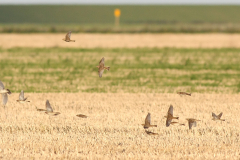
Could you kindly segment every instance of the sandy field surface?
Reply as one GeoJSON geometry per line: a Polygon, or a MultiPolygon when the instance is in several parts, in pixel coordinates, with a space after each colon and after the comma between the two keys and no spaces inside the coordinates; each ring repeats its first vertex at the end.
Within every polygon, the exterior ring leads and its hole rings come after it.
{"type": "Polygon", "coordinates": [[[61,40],[64,38],[65,34],[0,34],[1,38],[0,43],[0,47],[6,48],[17,47],[67,47],[90,48],[100,47],[115,48],[120,48],[124,47],[128,48],[141,47],[166,47],[203,48],[211,48],[234,47],[240,47],[240,34],[185,34],[76,34],[72,33],[72,39],[77,41],[74,43],[67,43],[61,40]]]}
{"type": "Polygon", "coordinates": [[[31,159],[77,159],[81,158],[95,159],[99,158],[104,159],[198,159],[240,159],[240,119],[239,115],[240,111],[240,103],[239,94],[194,94],[190,97],[173,94],[139,94],[117,93],[113,94],[87,93],[24,93],[31,102],[27,104],[20,104],[16,102],[18,95],[16,93],[9,96],[9,100],[5,110],[1,106],[0,111],[0,158],[7,159],[20,159],[24,158],[31,159]],[[168,127],[165,126],[166,121],[165,116],[171,103],[174,108],[173,114],[179,117],[179,122],[187,126],[171,125],[168,127]],[[151,113],[152,124],[158,125],[148,130],[160,134],[153,136],[146,134],[141,124],[144,122],[147,113],[151,113]],[[62,113],[55,117],[51,117],[42,112],[36,111],[36,108],[45,108],[45,102],[48,98],[55,112],[57,111],[62,113]],[[201,120],[192,130],[188,129],[186,118],[195,118],[201,120]],[[213,111],[217,114],[224,112],[222,117],[226,121],[212,121],[211,115],[213,111]],[[76,117],[76,114],[85,114],[89,118],[82,118],[76,117]]]}

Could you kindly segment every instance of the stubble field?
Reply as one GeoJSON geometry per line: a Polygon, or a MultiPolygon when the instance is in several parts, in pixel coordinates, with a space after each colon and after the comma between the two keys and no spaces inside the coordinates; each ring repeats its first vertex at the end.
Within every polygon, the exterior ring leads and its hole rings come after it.
{"type": "MultiPolygon", "coordinates": [[[[25,35],[19,35],[15,38],[5,35],[11,39],[1,38],[1,44],[6,44],[0,48],[0,80],[14,93],[9,98],[6,109],[0,108],[0,158],[7,159],[19,159],[24,158],[31,159],[118,159],[235,159],[240,159],[239,140],[240,136],[239,117],[240,102],[239,97],[240,85],[239,81],[240,75],[239,61],[240,57],[240,51],[237,44],[239,35],[222,35],[215,40],[224,44],[223,48],[217,43],[200,45],[199,37],[191,35],[185,37],[185,42],[193,41],[191,46],[186,47],[176,35],[172,44],[168,40],[169,48],[160,48],[165,46],[146,46],[151,41],[143,41],[153,35],[142,35],[137,45],[127,46],[121,45],[115,46],[118,41],[125,36],[127,42],[131,43],[131,38],[125,35],[112,41],[112,46],[102,46],[97,43],[91,43],[91,38],[83,41],[90,46],[81,46],[80,44],[64,43],[60,38],[54,42],[45,40],[42,34],[34,40],[25,35]],[[180,117],[179,122],[186,125],[165,127],[165,116],[171,103],[174,108],[174,115],[180,117]],[[152,123],[159,126],[150,130],[160,135],[147,135],[141,125],[144,121],[147,113],[151,113],[152,123]],[[37,112],[36,108],[45,108],[45,103],[48,98],[54,110],[62,113],[55,117],[50,117],[44,113],[37,112]],[[109,72],[104,72],[102,79],[98,77],[96,66],[102,57],[105,57],[105,65],[111,67],[109,72]],[[16,103],[20,90],[25,90],[25,96],[32,102],[26,104],[16,103]],[[188,129],[186,118],[195,118],[201,120],[193,130],[188,129]],[[223,111],[224,122],[216,122],[211,120],[211,112],[218,114],[223,111]],[[192,97],[178,96],[176,91],[183,91],[192,92],[192,97]],[[76,114],[84,114],[89,117],[85,119],[76,117],[76,114]],[[236,38],[234,44],[231,37],[236,38]],[[6,45],[8,39],[10,44],[6,45]]],[[[102,35],[97,35],[99,41],[104,44],[104,38],[110,44],[109,40],[102,35]]],[[[81,39],[81,35],[75,40],[81,39]]],[[[211,39],[205,40],[210,43],[211,39]]],[[[204,38],[209,38],[206,34],[204,38]]]]}

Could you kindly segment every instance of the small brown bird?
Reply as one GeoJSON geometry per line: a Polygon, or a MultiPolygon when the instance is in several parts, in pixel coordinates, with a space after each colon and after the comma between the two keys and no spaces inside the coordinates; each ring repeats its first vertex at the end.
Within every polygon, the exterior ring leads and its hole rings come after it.
{"type": "Polygon", "coordinates": [[[82,114],[79,114],[75,116],[82,118],[87,118],[87,116],[82,114]]]}
{"type": "Polygon", "coordinates": [[[99,68],[98,72],[99,74],[100,79],[101,78],[104,71],[104,70],[108,70],[109,72],[110,67],[105,67],[104,64],[104,57],[100,60],[99,64],[100,65],[96,67],[99,68]]]}
{"type": "Polygon", "coordinates": [[[160,134],[149,131],[145,130],[145,132],[149,135],[158,135],[160,134]]]}
{"type": "Polygon", "coordinates": [[[182,95],[186,95],[191,96],[191,93],[181,92],[177,92],[177,94],[182,95]]]}
{"type": "Polygon", "coordinates": [[[145,128],[143,129],[146,129],[150,127],[157,127],[157,125],[151,125],[151,115],[149,112],[145,119],[145,124],[143,124],[141,125],[145,128]]]}
{"type": "Polygon", "coordinates": [[[71,40],[70,37],[71,39],[71,31],[70,31],[66,34],[65,38],[61,39],[67,42],[75,42],[75,40],[71,40]]]}
{"type": "Polygon", "coordinates": [[[187,120],[189,125],[189,129],[193,128],[192,127],[192,126],[196,127],[197,126],[196,121],[201,121],[196,119],[190,118],[185,119],[187,120]]]}
{"type": "Polygon", "coordinates": [[[60,114],[60,112],[53,112],[53,110],[49,102],[49,100],[47,100],[46,103],[46,109],[47,111],[45,113],[52,116],[55,116],[60,114]]]}
{"type": "Polygon", "coordinates": [[[0,94],[2,94],[2,103],[4,107],[5,107],[8,100],[8,93],[10,96],[11,92],[9,89],[5,89],[5,88],[2,82],[0,80],[0,94]]]}
{"type": "Polygon", "coordinates": [[[216,121],[215,120],[225,121],[225,119],[221,119],[221,117],[223,113],[222,112],[218,115],[217,115],[214,113],[212,113],[212,118],[213,116],[212,120],[216,121]]]}
{"type": "Polygon", "coordinates": [[[173,107],[171,104],[167,113],[167,116],[164,117],[167,118],[166,123],[166,127],[170,126],[172,119],[179,119],[179,117],[173,117],[173,107]]]}
{"type": "Polygon", "coordinates": [[[28,97],[24,98],[24,91],[22,89],[19,96],[19,100],[17,100],[15,101],[22,103],[29,102],[31,101],[27,101],[26,102],[27,98],[28,97]]]}

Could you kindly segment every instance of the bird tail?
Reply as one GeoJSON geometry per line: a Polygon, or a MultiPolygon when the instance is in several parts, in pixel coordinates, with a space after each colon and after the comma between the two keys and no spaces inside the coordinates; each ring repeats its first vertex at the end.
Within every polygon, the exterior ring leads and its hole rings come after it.
{"type": "Polygon", "coordinates": [[[105,67],[103,68],[109,71],[110,69],[110,67],[105,67]]]}
{"type": "Polygon", "coordinates": [[[225,121],[225,119],[220,119],[221,121],[225,121]]]}
{"type": "Polygon", "coordinates": [[[179,117],[172,117],[172,119],[179,119],[179,117]]]}
{"type": "Polygon", "coordinates": [[[9,92],[7,92],[10,96],[11,92],[9,89],[8,89],[5,89],[9,92]]]}

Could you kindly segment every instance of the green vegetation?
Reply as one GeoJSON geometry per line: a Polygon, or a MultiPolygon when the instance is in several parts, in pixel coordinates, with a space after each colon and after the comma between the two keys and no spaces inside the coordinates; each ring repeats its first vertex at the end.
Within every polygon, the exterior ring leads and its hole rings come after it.
{"type": "Polygon", "coordinates": [[[9,33],[14,32],[22,33],[31,32],[65,32],[71,30],[75,32],[87,32],[94,33],[92,32],[111,33],[115,32],[120,33],[124,32],[131,33],[140,33],[151,32],[155,33],[166,32],[176,32],[174,33],[182,32],[193,33],[216,32],[240,33],[240,18],[236,15],[240,15],[240,6],[193,6],[195,5],[181,6],[155,5],[151,6],[137,5],[139,6],[131,5],[117,5],[119,6],[111,5],[1,5],[0,8],[1,13],[0,16],[0,32],[5,32],[9,33]],[[114,27],[114,20],[113,11],[117,8],[121,9],[121,15],[120,19],[121,25],[119,28],[114,27]]]}
{"type": "Polygon", "coordinates": [[[174,92],[178,91],[199,92],[214,92],[219,93],[224,92],[235,93],[240,91],[239,78],[240,80],[240,67],[239,63],[240,55],[240,49],[233,49],[229,48],[221,49],[194,49],[158,48],[112,49],[98,48],[92,49],[70,48],[12,48],[10,49],[0,49],[0,76],[5,85],[14,92],[19,92],[22,88],[27,92],[120,92],[128,92],[132,93],[139,92],[147,93],[150,92],[174,92]],[[105,65],[111,67],[109,71],[105,71],[102,78],[98,78],[97,67],[98,63],[102,57],[105,57],[105,65]]]}

